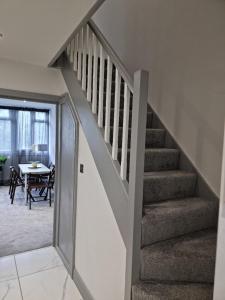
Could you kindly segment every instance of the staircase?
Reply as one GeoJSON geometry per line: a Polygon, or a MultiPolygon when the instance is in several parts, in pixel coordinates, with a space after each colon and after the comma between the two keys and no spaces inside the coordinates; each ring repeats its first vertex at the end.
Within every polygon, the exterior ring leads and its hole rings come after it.
{"type": "MultiPolygon", "coordinates": [[[[147,114],[144,161],[143,208],[141,224],[140,269],[139,281],[133,282],[132,291],[132,300],[213,300],[213,288],[216,246],[216,234],[218,207],[218,203],[206,197],[201,196],[198,190],[198,173],[181,168],[181,152],[174,142],[173,147],[169,147],[168,139],[170,135],[163,126],[158,126],[157,116],[148,105],[147,114]]],[[[95,34],[91,30],[91,26],[87,25],[78,33],[67,47],[67,56],[87,97],[91,109],[96,118],[99,127],[102,131],[105,142],[111,145],[110,149],[113,161],[118,161],[120,165],[120,171],[121,180],[129,185],[129,176],[132,165],[130,161],[131,153],[132,122],[133,92],[132,85],[127,78],[119,73],[116,65],[110,61],[110,55],[98,40],[95,34]],[[93,38],[90,50],[90,32],[93,38]]]]}
{"type": "MultiPolygon", "coordinates": [[[[165,147],[165,138],[168,133],[164,129],[152,128],[152,122],[148,121],[146,132],[145,168],[144,187],[142,229],[142,237],[140,255],[141,264],[140,277],[140,282],[132,286],[132,300],[173,300],[177,299],[182,300],[188,299],[195,300],[208,300],[213,299],[213,287],[216,247],[216,233],[218,205],[215,201],[205,199],[198,196],[196,191],[196,187],[198,178],[196,173],[179,170],[179,156],[180,154],[178,149],[169,149],[165,147]]],[[[151,113],[149,113],[147,118],[152,119],[151,113]]]]}

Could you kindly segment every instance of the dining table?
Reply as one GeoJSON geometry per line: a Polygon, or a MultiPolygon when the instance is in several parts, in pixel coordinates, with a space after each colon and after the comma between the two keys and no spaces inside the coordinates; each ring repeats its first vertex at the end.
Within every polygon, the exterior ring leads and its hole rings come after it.
{"type": "Polygon", "coordinates": [[[18,166],[20,171],[20,175],[21,177],[24,176],[25,194],[24,192],[25,202],[27,198],[27,191],[28,179],[28,175],[49,174],[47,173],[50,173],[50,169],[43,164],[38,162],[37,167],[33,167],[31,163],[26,163],[28,164],[23,163],[25,164],[19,164],[18,166]]]}

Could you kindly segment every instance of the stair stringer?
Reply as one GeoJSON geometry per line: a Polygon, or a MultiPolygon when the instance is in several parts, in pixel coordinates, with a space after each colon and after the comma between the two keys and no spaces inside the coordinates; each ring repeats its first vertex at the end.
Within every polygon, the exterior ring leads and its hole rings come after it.
{"type": "Polygon", "coordinates": [[[115,163],[112,159],[108,147],[105,142],[102,133],[97,124],[96,120],[86,99],[86,96],[82,90],[73,70],[71,70],[69,65],[67,65],[61,70],[70,95],[71,103],[78,117],[79,122],[84,132],[94,160],[100,176],[107,195],[116,220],[119,229],[125,245],[128,245],[128,227],[129,221],[127,211],[128,213],[128,203],[129,205],[126,183],[121,180],[115,163]]]}

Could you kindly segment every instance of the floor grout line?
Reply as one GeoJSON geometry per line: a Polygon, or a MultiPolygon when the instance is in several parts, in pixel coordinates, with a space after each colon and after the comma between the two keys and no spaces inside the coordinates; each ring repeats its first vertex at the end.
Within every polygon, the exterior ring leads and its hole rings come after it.
{"type": "Polygon", "coordinates": [[[23,278],[34,275],[35,274],[47,271],[53,269],[60,267],[64,266],[62,265],[64,264],[61,264],[54,266],[46,268],[47,269],[44,269],[30,273],[29,274],[21,275],[20,278],[23,278]]]}
{"type": "Polygon", "coordinates": [[[23,296],[22,289],[20,281],[20,279],[17,266],[15,255],[14,256],[14,260],[17,274],[18,281],[19,283],[20,291],[22,299],[23,300],[24,300],[23,296]]]}

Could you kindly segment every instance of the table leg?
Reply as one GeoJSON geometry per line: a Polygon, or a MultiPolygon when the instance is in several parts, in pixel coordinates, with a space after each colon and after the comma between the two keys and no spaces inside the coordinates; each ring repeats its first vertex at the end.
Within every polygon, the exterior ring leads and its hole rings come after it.
{"type": "Polygon", "coordinates": [[[27,174],[24,175],[25,183],[25,192],[24,193],[25,197],[25,201],[27,201],[27,174]]]}
{"type": "MultiPolygon", "coordinates": [[[[22,172],[20,168],[20,176],[22,179],[22,172]]],[[[21,190],[23,191],[23,186],[21,186],[21,190]]]]}

